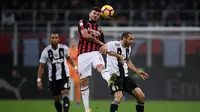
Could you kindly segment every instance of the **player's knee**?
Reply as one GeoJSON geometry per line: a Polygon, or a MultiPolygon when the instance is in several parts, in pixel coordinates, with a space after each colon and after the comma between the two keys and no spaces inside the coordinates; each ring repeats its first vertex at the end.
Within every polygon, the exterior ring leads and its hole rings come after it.
{"type": "Polygon", "coordinates": [[[103,64],[99,64],[99,66],[98,64],[96,68],[99,72],[102,71],[104,68],[103,64]]]}
{"type": "Polygon", "coordinates": [[[87,87],[88,85],[88,78],[84,78],[82,79],[81,80],[81,86],[83,87],[87,87]]]}
{"type": "Polygon", "coordinates": [[[60,97],[58,96],[53,96],[53,98],[55,101],[60,100],[60,97]]]}
{"type": "Polygon", "coordinates": [[[139,94],[138,99],[139,104],[140,103],[144,103],[145,101],[145,96],[143,92],[139,94]]]}
{"type": "Polygon", "coordinates": [[[115,101],[119,103],[121,102],[123,98],[123,94],[122,91],[117,91],[119,92],[116,92],[114,96],[115,96],[114,102],[115,101]]]}
{"type": "Polygon", "coordinates": [[[62,90],[61,93],[62,95],[66,95],[69,94],[69,90],[62,90]]]}

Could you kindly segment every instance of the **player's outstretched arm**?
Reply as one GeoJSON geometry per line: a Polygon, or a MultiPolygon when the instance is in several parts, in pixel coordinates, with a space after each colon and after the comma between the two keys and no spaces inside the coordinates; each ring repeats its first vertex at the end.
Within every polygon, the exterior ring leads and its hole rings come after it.
{"type": "Polygon", "coordinates": [[[77,73],[78,71],[78,69],[73,60],[70,56],[67,56],[66,58],[69,63],[73,66],[76,71],[77,73]]]}
{"type": "Polygon", "coordinates": [[[143,71],[142,71],[135,67],[133,63],[132,63],[130,59],[128,59],[127,62],[128,68],[137,73],[143,80],[148,79],[149,75],[143,71]]]}
{"type": "Polygon", "coordinates": [[[43,78],[45,64],[44,63],[40,63],[38,70],[38,74],[37,78],[38,76],[37,81],[37,85],[39,89],[42,89],[42,80],[41,82],[42,76],[43,78]]]}
{"type": "Polygon", "coordinates": [[[139,73],[139,69],[135,67],[133,63],[132,63],[130,59],[128,59],[127,62],[128,68],[137,73],[138,75],[139,73]]]}

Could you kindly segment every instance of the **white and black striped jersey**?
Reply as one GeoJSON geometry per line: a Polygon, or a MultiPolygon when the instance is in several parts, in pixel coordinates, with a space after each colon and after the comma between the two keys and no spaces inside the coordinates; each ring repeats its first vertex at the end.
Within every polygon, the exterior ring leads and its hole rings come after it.
{"type": "Polygon", "coordinates": [[[106,67],[110,74],[115,73],[119,76],[126,77],[128,76],[128,67],[127,63],[126,63],[129,58],[130,58],[131,48],[132,47],[125,47],[127,48],[122,47],[121,41],[111,41],[107,43],[108,52],[113,51],[123,56],[124,58],[124,64],[122,65],[119,60],[115,57],[113,56],[109,56],[111,55],[107,54],[107,62],[106,67]]]}
{"type": "Polygon", "coordinates": [[[58,48],[56,50],[52,49],[51,45],[47,46],[43,51],[41,55],[41,57],[39,61],[41,63],[45,63],[43,64],[47,63],[48,67],[49,80],[51,81],[56,80],[58,80],[64,78],[69,77],[69,68],[66,62],[66,57],[70,55],[69,54],[68,47],[66,45],[58,44],[58,48]]]}

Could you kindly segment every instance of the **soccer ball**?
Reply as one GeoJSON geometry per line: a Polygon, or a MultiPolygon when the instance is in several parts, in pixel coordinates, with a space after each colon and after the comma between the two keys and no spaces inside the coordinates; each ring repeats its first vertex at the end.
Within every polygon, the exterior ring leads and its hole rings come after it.
{"type": "Polygon", "coordinates": [[[109,18],[113,16],[114,14],[114,10],[112,6],[108,5],[104,5],[101,9],[101,13],[102,17],[107,18],[109,18]]]}

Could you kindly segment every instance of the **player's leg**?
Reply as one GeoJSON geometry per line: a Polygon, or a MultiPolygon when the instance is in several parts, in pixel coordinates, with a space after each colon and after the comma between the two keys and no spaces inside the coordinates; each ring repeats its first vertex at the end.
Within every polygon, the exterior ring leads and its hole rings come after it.
{"type": "Polygon", "coordinates": [[[90,112],[91,109],[89,107],[89,76],[93,75],[92,74],[92,60],[93,62],[92,57],[94,56],[90,53],[85,53],[80,55],[79,54],[78,61],[78,66],[80,74],[81,91],[82,100],[84,105],[85,111],[86,112],[90,112]]]}
{"type": "Polygon", "coordinates": [[[80,88],[80,78],[77,74],[75,77],[74,75],[74,82],[75,88],[75,92],[76,104],[80,104],[81,91],[80,88]]]}
{"type": "Polygon", "coordinates": [[[124,90],[135,97],[137,101],[136,108],[137,112],[144,112],[144,101],[145,97],[143,92],[142,91],[135,82],[132,78],[126,77],[124,81],[124,86],[125,84],[124,90]]]}
{"type": "Polygon", "coordinates": [[[83,78],[79,81],[81,81],[81,92],[83,104],[84,104],[85,112],[90,112],[91,110],[89,107],[89,91],[90,93],[89,88],[89,78],[87,77],[85,78],[83,78]]]}
{"type": "Polygon", "coordinates": [[[73,81],[75,86],[75,94],[76,104],[79,105],[80,103],[80,78],[78,74],[76,74],[76,72],[74,68],[73,69],[72,65],[68,64],[68,65],[70,72],[70,77],[73,81]]]}
{"type": "Polygon", "coordinates": [[[61,81],[60,84],[61,84],[60,87],[62,97],[63,103],[64,112],[69,112],[70,102],[68,96],[70,88],[70,84],[71,86],[69,77],[66,77],[66,78],[59,80],[61,81]]]}
{"type": "Polygon", "coordinates": [[[80,103],[80,94],[81,96],[80,92],[81,94],[80,89],[80,79],[79,75],[77,75],[74,69],[70,68],[70,77],[73,81],[75,86],[75,94],[76,104],[79,105],[80,103]]]}
{"type": "Polygon", "coordinates": [[[101,73],[104,80],[105,79],[109,84],[110,76],[110,72],[109,74],[108,70],[105,69],[105,63],[103,58],[100,52],[96,51],[97,52],[94,52],[95,57],[94,55],[93,60],[93,66],[96,70],[97,68],[97,71],[101,73]]]}
{"type": "Polygon", "coordinates": [[[50,81],[49,84],[49,88],[52,93],[54,101],[54,105],[57,111],[58,112],[62,112],[62,105],[60,101],[60,91],[56,80],[55,82],[51,81],[50,81]]]}
{"type": "Polygon", "coordinates": [[[137,101],[137,103],[136,108],[137,112],[144,112],[144,104],[145,96],[141,89],[139,87],[135,88],[132,92],[132,94],[136,97],[137,101]]]}
{"type": "Polygon", "coordinates": [[[54,100],[54,105],[57,111],[58,112],[62,112],[62,105],[60,101],[60,96],[53,96],[54,100]]]}
{"type": "Polygon", "coordinates": [[[68,97],[69,91],[70,90],[63,90],[61,91],[63,102],[63,104],[64,112],[69,112],[70,102],[68,97]]]}
{"type": "Polygon", "coordinates": [[[110,112],[117,112],[119,105],[119,104],[122,100],[123,96],[122,89],[123,91],[123,80],[121,78],[117,77],[115,81],[115,83],[114,83],[110,85],[109,85],[111,92],[111,94],[114,94],[114,99],[110,106],[110,112]]]}
{"type": "Polygon", "coordinates": [[[122,101],[123,95],[122,91],[118,91],[114,93],[114,99],[110,106],[110,112],[117,112],[120,102],[122,101]]]}
{"type": "Polygon", "coordinates": [[[76,98],[76,103],[79,104],[80,104],[81,97],[81,93],[80,80],[79,76],[77,75],[74,80],[75,86],[75,92],[76,96],[75,94],[76,98]]]}

